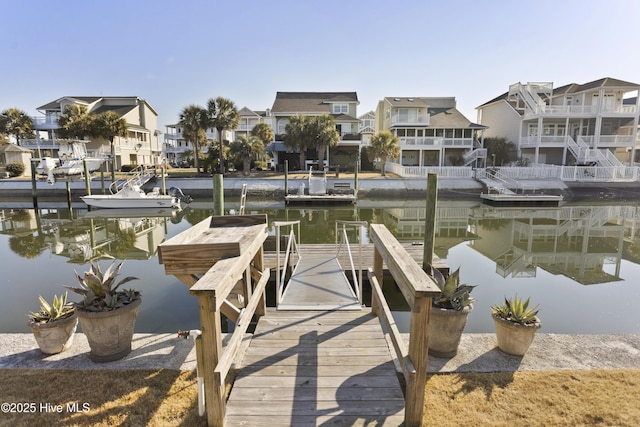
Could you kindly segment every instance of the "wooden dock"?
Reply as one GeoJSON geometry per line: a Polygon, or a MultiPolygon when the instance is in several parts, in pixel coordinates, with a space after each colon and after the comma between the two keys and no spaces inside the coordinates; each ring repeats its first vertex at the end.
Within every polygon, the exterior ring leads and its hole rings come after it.
{"type": "MultiPolygon", "coordinates": [[[[198,408],[207,416],[209,426],[315,426],[319,425],[354,426],[419,426],[423,423],[427,360],[427,348],[431,299],[441,292],[407,251],[383,225],[370,225],[371,249],[364,264],[372,289],[372,309],[363,309],[353,295],[362,293],[351,289],[337,263],[335,245],[323,245],[314,251],[300,251],[300,261],[307,257],[310,264],[298,263],[289,296],[278,293],[282,307],[298,310],[267,309],[265,292],[271,269],[265,264],[264,247],[268,232],[264,214],[231,217],[214,217],[202,221],[159,246],[159,261],[165,265],[165,272],[175,276],[190,288],[190,293],[198,298],[202,334],[196,338],[197,369],[203,378],[198,408]],[[401,337],[381,288],[384,264],[410,307],[411,316],[408,346],[401,337]],[[228,398],[225,392],[234,378],[229,374],[253,319],[257,319],[257,325],[228,398]],[[226,348],[222,348],[222,315],[236,324],[226,348]],[[241,283],[243,305],[237,306],[230,296],[237,283],[241,283]],[[333,288],[338,268],[344,281],[340,287],[333,288]],[[398,363],[403,379],[404,390],[397,376],[394,360],[398,363]],[[358,304],[358,310],[338,310],[352,305],[358,304]],[[314,293],[319,302],[315,303],[307,297],[314,293]]],[[[363,257],[358,249],[354,262],[363,257]]]]}
{"type": "MultiPolygon", "coordinates": [[[[336,244],[300,244],[300,253],[316,255],[336,255],[336,244]]],[[[423,253],[424,247],[420,244],[416,244],[412,242],[402,242],[400,244],[409,255],[417,264],[422,265],[423,253]]],[[[374,245],[370,243],[362,245],[362,265],[369,266],[373,265],[374,255],[374,245]]],[[[265,251],[264,256],[265,266],[274,269],[277,263],[275,251],[265,251]]],[[[449,267],[436,256],[434,254],[433,261],[433,266],[444,273],[448,273],[449,267]]],[[[339,264],[346,270],[350,270],[350,263],[346,251],[343,251],[338,257],[339,264]]],[[[357,263],[359,255],[356,247],[353,254],[355,263],[357,263]]]]}
{"type": "Polygon", "coordinates": [[[391,354],[379,323],[370,310],[354,311],[277,311],[269,308],[266,315],[260,319],[228,400],[225,426],[356,426],[361,425],[400,426],[404,419],[404,396],[393,365],[391,354]]]}

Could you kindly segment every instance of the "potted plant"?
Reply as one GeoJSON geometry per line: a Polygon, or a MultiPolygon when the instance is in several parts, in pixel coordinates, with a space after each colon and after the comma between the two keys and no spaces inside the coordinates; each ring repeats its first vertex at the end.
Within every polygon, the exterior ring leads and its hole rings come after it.
{"type": "Polygon", "coordinates": [[[38,345],[41,351],[46,354],[56,354],[66,350],[72,345],[74,335],[78,322],[74,307],[71,303],[67,303],[67,293],[59,297],[54,295],[52,304],[50,304],[41,296],[39,296],[40,308],[38,312],[31,312],[29,315],[29,324],[38,345]]]}
{"type": "Polygon", "coordinates": [[[125,277],[116,283],[121,268],[123,263],[121,261],[114,269],[115,261],[103,272],[97,263],[90,263],[90,269],[81,276],[75,271],[76,277],[80,287],[73,287],[67,286],[67,288],[83,296],[83,300],[75,304],[76,310],[82,329],[86,336],[91,350],[89,355],[90,359],[96,362],[106,362],[118,360],[130,353],[134,327],[138,309],[142,301],[140,292],[133,290],[118,290],[121,285],[137,278],[133,277],[125,277]]]}
{"type": "Polygon", "coordinates": [[[449,358],[456,355],[461,337],[469,314],[473,308],[472,302],[476,300],[469,295],[475,286],[460,284],[458,268],[445,279],[439,271],[434,269],[434,280],[441,290],[440,297],[433,298],[429,326],[429,354],[438,357],[449,358]]]}
{"type": "Polygon", "coordinates": [[[537,315],[539,311],[538,306],[529,308],[530,299],[523,301],[516,296],[512,299],[505,299],[502,304],[491,307],[492,316],[494,323],[498,345],[499,349],[508,354],[519,356],[523,356],[528,349],[534,338],[536,331],[541,327],[541,323],[537,315]]]}

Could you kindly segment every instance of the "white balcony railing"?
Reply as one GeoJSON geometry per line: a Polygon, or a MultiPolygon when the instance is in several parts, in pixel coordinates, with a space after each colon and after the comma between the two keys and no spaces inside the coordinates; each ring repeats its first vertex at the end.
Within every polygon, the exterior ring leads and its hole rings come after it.
{"type": "Polygon", "coordinates": [[[609,114],[634,115],[637,111],[637,106],[633,105],[604,105],[600,109],[598,105],[540,105],[533,111],[529,111],[529,114],[540,114],[556,116],[558,115],[562,116],[583,115],[609,114]]]}
{"type": "Polygon", "coordinates": [[[391,116],[391,125],[429,125],[430,120],[428,114],[419,114],[414,117],[402,117],[396,114],[396,115],[391,116]]]}
{"type": "Polygon", "coordinates": [[[60,128],[57,121],[57,117],[48,116],[46,117],[32,117],[33,123],[35,129],[55,129],[60,128]]]}
{"type": "Polygon", "coordinates": [[[441,147],[439,146],[448,147],[473,148],[473,138],[454,138],[432,137],[400,137],[400,146],[404,148],[406,147],[417,148],[422,147],[441,147]]]}

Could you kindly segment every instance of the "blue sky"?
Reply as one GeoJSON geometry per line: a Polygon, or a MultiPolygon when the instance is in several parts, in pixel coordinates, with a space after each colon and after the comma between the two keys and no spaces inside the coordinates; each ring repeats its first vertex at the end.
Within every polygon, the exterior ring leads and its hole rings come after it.
{"type": "Polygon", "coordinates": [[[475,122],[475,107],[506,91],[510,83],[533,81],[551,81],[557,87],[571,82],[584,83],[607,76],[640,83],[640,56],[637,49],[640,2],[636,0],[476,1],[377,1],[332,0],[318,1],[288,1],[112,0],[107,2],[62,0],[58,2],[3,0],[0,29],[0,110],[14,106],[34,115],[37,107],[66,95],[140,96],[157,109],[161,126],[176,122],[180,109],[192,103],[204,105],[209,98],[219,96],[230,98],[239,106],[259,110],[271,107],[277,91],[358,91],[360,114],[373,109],[384,96],[455,96],[460,111],[475,122]]]}

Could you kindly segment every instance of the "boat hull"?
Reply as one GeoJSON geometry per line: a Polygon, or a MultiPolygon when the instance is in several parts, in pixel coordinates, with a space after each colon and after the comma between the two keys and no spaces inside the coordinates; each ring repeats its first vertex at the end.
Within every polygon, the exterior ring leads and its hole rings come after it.
{"type": "Polygon", "coordinates": [[[100,208],[123,209],[157,208],[180,208],[180,203],[178,199],[174,197],[161,195],[157,196],[149,196],[141,198],[133,198],[117,197],[117,195],[92,195],[80,197],[84,203],[92,207],[100,208]]]}

